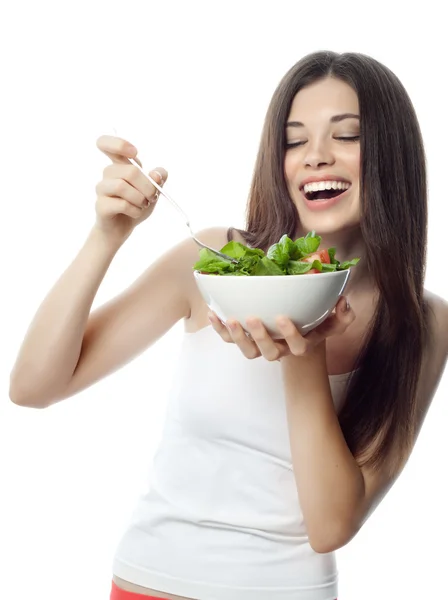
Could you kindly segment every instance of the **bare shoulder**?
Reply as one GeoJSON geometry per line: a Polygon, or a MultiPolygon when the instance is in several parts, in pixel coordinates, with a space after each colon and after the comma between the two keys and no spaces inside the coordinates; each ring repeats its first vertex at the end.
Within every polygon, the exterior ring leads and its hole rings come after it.
{"type": "Polygon", "coordinates": [[[438,350],[448,352],[448,301],[434,293],[425,289],[425,299],[427,302],[430,310],[429,319],[429,324],[431,336],[434,343],[438,350]]]}
{"type": "MultiPolygon", "coordinates": [[[[160,332],[166,332],[165,326],[171,327],[181,317],[189,319],[198,291],[194,276],[194,266],[200,257],[199,253],[201,249],[190,236],[189,236],[166,250],[161,256],[149,265],[141,275],[117,300],[117,306],[122,313],[124,301],[127,297],[131,299],[139,298],[139,305],[141,309],[143,319],[148,319],[148,306],[152,305],[157,315],[157,321],[160,325],[160,332]],[[159,311],[160,309],[165,318],[161,318],[159,311]]],[[[205,244],[218,250],[226,244],[228,228],[221,226],[205,228],[195,233],[195,237],[205,244]]],[[[137,307],[135,301],[128,305],[132,306],[132,313],[136,312],[137,307]]]]}
{"type": "Polygon", "coordinates": [[[429,290],[425,289],[424,294],[429,303],[433,305],[436,310],[440,310],[445,316],[448,320],[448,301],[440,296],[429,290]]]}
{"type": "MultiPolygon", "coordinates": [[[[195,237],[206,245],[219,250],[226,245],[229,227],[219,226],[202,229],[195,233],[195,237]]],[[[187,238],[184,242],[184,248],[186,253],[184,265],[188,265],[190,275],[193,269],[189,269],[199,260],[199,253],[201,249],[192,238],[187,238]]]]}
{"type": "Polygon", "coordinates": [[[227,242],[227,235],[230,227],[220,226],[214,226],[212,227],[205,228],[196,233],[195,231],[195,236],[201,241],[209,245],[213,246],[214,243],[218,250],[224,246],[227,242]]]}
{"type": "Polygon", "coordinates": [[[448,355],[448,302],[441,297],[425,289],[425,298],[429,305],[428,342],[425,349],[419,383],[418,397],[423,416],[426,412],[436,392],[446,367],[448,355]]]}
{"type": "MultiPolygon", "coordinates": [[[[189,279],[193,282],[193,266],[199,259],[199,253],[201,249],[191,237],[187,237],[181,242],[165,252],[159,260],[147,269],[150,270],[159,263],[163,263],[165,268],[169,263],[176,271],[176,276],[189,279]]],[[[227,234],[228,228],[216,226],[203,229],[195,233],[195,237],[200,241],[209,246],[219,249],[226,244],[227,234]]]]}

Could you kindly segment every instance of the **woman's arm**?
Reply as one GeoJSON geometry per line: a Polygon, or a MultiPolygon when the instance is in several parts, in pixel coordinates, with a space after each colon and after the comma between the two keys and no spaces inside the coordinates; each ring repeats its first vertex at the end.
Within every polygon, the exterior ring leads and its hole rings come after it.
{"type": "MultiPolygon", "coordinates": [[[[375,471],[367,467],[359,467],[345,441],[333,403],[326,367],[325,341],[304,356],[289,355],[281,359],[285,389],[292,458],[300,502],[312,547],[317,552],[329,552],[340,548],[353,538],[399,476],[399,472],[392,475],[386,468],[375,471]]],[[[448,304],[436,296],[432,301],[434,319],[431,324],[435,342],[427,351],[423,363],[417,393],[420,410],[414,445],[446,365],[448,350],[448,304]]]]}
{"type": "MultiPolygon", "coordinates": [[[[10,398],[15,404],[33,408],[44,408],[78,393],[126,364],[150,346],[182,318],[190,315],[190,302],[196,290],[192,267],[198,258],[198,248],[190,237],[169,250],[157,260],[131,285],[120,294],[90,313],[91,306],[103,278],[118,248],[109,246],[98,231],[94,230],[72,263],[58,280],[39,308],[27,332],[12,372],[10,382],[10,398]]],[[[212,245],[224,239],[225,228],[211,228],[198,233],[204,243],[212,245]]]]}
{"type": "Polygon", "coordinates": [[[365,483],[362,471],[357,464],[345,441],[334,406],[327,371],[324,341],[306,356],[300,357],[290,355],[281,359],[286,401],[292,459],[300,503],[304,517],[311,546],[317,552],[330,552],[348,542],[357,530],[360,509],[365,497],[365,483]]]}

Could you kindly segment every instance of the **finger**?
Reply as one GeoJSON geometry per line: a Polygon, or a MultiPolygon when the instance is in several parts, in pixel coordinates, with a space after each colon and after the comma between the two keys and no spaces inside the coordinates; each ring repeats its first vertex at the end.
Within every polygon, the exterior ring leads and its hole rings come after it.
{"type": "Polygon", "coordinates": [[[232,319],[227,321],[227,325],[229,329],[230,335],[234,343],[238,346],[240,350],[246,358],[251,359],[258,358],[261,354],[260,350],[255,342],[251,339],[250,339],[241,325],[238,321],[232,319]]]}
{"type": "Polygon", "coordinates": [[[123,214],[132,218],[135,219],[141,218],[143,209],[132,204],[121,198],[116,198],[107,196],[98,196],[96,202],[97,212],[103,217],[113,217],[119,214],[123,214]]]}
{"type": "MultiPolygon", "coordinates": [[[[154,179],[162,188],[168,177],[168,172],[162,167],[158,167],[149,173],[152,178],[153,179],[154,179]]],[[[158,189],[154,188],[155,189],[154,194],[155,199],[158,199],[160,193],[158,189]]],[[[151,185],[152,186],[151,182],[149,182],[151,185]]]]}
{"type": "Polygon", "coordinates": [[[351,312],[351,316],[355,317],[354,312],[347,297],[343,296],[341,296],[337,304],[336,305],[336,312],[339,312],[338,311],[345,317],[349,316],[351,312]]]}
{"type": "Polygon", "coordinates": [[[113,163],[120,164],[129,164],[129,158],[136,159],[138,153],[137,148],[127,141],[121,138],[114,136],[105,135],[98,138],[96,144],[99,150],[105,154],[113,163]]]}
{"type": "MultiPolygon", "coordinates": [[[[158,198],[158,191],[155,187],[140,169],[134,165],[130,164],[125,165],[121,164],[112,164],[105,167],[103,171],[103,176],[104,180],[115,180],[116,182],[122,180],[134,188],[146,199],[150,202],[158,198]]],[[[162,186],[168,177],[167,171],[163,167],[159,167],[150,172],[150,176],[154,179],[155,182],[162,186]]],[[[120,190],[124,190],[121,184],[116,183],[119,190],[112,195],[120,196],[120,190]]]]}
{"type": "Polygon", "coordinates": [[[310,342],[302,336],[292,321],[288,318],[284,316],[279,316],[276,320],[277,325],[284,338],[284,339],[288,346],[291,353],[296,356],[302,356],[309,350],[310,342]]]}
{"type": "Polygon", "coordinates": [[[326,338],[335,335],[339,335],[343,334],[351,323],[355,320],[356,316],[353,310],[345,297],[342,296],[336,305],[334,314],[332,314],[321,324],[305,336],[313,345],[315,345],[321,342],[326,338]]]}
{"type": "Polygon", "coordinates": [[[282,353],[280,349],[269,334],[266,328],[263,324],[260,319],[250,318],[246,320],[247,329],[262,355],[267,361],[276,361],[281,357],[282,353]]]}
{"type": "Polygon", "coordinates": [[[275,344],[279,351],[279,358],[276,360],[280,360],[282,358],[291,354],[290,348],[285,340],[275,340],[275,344]]]}
{"type": "MultiPolygon", "coordinates": [[[[145,197],[145,201],[143,207],[146,208],[156,203],[159,197],[160,192],[142,170],[138,169],[140,176],[135,173],[135,171],[132,172],[134,177],[137,181],[131,183],[138,188],[136,189],[143,190],[145,197]]],[[[159,167],[149,172],[150,178],[162,188],[168,176],[167,172],[163,167],[159,167]]]]}
{"type": "Polygon", "coordinates": [[[155,173],[159,175],[161,179],[156,179],[156,181],[160,184],[158,185],[163,185],[166,181],[168,177],[168,172],[162,167],[157,167],[152,171],[155,173]]]}
{"type": "Polygon", "coordinates": [[[337,333],[344,333],[347,328],[351,325],[356,318],[356,315],[349,302],[347,298],[342,295],[336,306],[335,317],[337,321],[336,330],[337,333]]]}
{"type": "Polygon", "coordinates": [[[341,296],[337,303],[335,307],[335,312],[332,319],[328,325],[329,327],[333,326],[331,330],[331,335],[340,334],[344,333],[348,326],[355,320],[356,316],[348,301],[346,297],[341,296]]]}
{"type": "Polygon", "coordinates": [[[217,316],[214,312],[209,312],[208,315],[209,320],[213,328],[222,338],[225,342],[229,343],[233,343],[233,340],[227,328],[217,316]]]}
{"type": "Polygon", "coordinates": [[[103,179],[96,187],[96,192],[98,196],[104,196],[124,199],[135,207],[142,208],[146,205],[146,197],[141,192],[126,181],[122,179],[103,179]]]}

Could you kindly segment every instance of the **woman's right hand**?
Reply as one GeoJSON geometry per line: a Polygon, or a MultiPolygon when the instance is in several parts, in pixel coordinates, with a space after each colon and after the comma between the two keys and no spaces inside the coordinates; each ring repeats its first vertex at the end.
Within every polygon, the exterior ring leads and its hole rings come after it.
{"type": "MultiPolygon", "coordinates": [[[[113,163],[103,170],[103,178],[96,187],[97,198],[96,203],[96,227],[116,242],[123,243],[129,236],[135,227],[151,215],[157,202],[158,197],[157,190],[136,166],[132,165],[128,159],[132,158],[142,166],[137,157],[137,149],[125,140],[112,136],[101,136],[97,141],[97,146],[113,163]]],[[[158,168],[150,172],[151,177],[161,186],[166,180],[168,175],[166,169],[158,168]]]]}

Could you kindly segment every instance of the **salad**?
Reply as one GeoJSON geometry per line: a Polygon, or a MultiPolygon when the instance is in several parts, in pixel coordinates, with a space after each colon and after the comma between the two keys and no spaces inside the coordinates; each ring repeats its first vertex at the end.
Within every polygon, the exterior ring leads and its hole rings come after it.
{"type": "Polygon", "coordinates": [[[192,268],[203,274],[208,274],[228,276],[259,276],[298,275],[308,273],[321,273],[345,270],[357,264],[361,258],[356,258],[342,263],[335,258],[336,248],[318,249],[322,238],[313,231],[294,241],[284,234],[279,242],[272,245],[266,255],[263,250],[246,246],[236,241],[232,241],[225,245],[220,251],[239,262],[233,263],[223,259],[207,249],[201,249],[199,253],[200,258],[192,268]]]}

